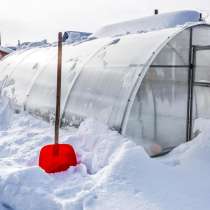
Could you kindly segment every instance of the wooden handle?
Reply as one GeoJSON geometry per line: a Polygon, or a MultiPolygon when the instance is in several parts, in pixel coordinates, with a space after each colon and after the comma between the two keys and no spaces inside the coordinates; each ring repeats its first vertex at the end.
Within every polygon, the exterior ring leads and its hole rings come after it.
{"type": "Polygon", "coordinates": [[[61,87],[62,65],[62,32],[59,32],[58,35],[58,52],[57,69],[57,80],[56,97],[56,108],[55,125],[55,137],[54,141],[56,145],[57,144],[59,143],[59,137],[60,119],[60,111],[61,93],[61,87]]]}

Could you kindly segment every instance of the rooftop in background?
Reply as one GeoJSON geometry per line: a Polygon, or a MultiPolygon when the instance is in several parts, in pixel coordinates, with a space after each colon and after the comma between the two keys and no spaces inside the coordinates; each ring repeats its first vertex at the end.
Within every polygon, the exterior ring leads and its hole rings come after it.
{"type": "Polygon", "coordinates": [[[137,33],[141,33],[151,31],[158,30],[166,28],[170,28],[175,27],[179,25],[183,25],[190,22],[195,22],[202,21],[201,18],[201,13],[200,13],[196,11],[187,10],[183,11],[180,11],[161,14],[150,16],[143,18],[127,21],[113,24],[105,26],[100,29],[94,33],[91,37],[101,38],[102,37],[107,37],[118,36],[128,34],[137,33]]]}
{"type": "Polygon", "coordinates": [[[64,31],[63,37],[63,41],[65,42],[72,43],[84,40],[88,38],[92,33],[85,32],[73,31],[66,31],[65,33],[64,31]]]}
{"type": "Polygon", "coordinates": [[[8,54],[12,52],[13,52],[13,50],[9,48],[1,46],[0,47],[0,51],[4,53],[8,54]]]}
{"type": "Polygon", "coordinates": [[[17,48],[18,49],[24,49],[28,48],[41,47],[49,46],[50,44],[46,41],[48,40],[41,40],[43,41],[31,42],[24,42],[18,45],[17,48]]]}
{"type": "Polygon", "coordinates": [[[13,52],[13,50],[6,47],[4,47],[0,46],[0,60],[5,56],[12,52],[13,52]]]}

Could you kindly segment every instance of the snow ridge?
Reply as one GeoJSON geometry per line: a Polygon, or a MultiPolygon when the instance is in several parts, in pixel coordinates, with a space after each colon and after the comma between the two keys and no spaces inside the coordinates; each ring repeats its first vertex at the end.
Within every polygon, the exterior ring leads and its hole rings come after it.
{"type": "Polygon", "coordinates": [[[109,25],[103,27],[97,31],[92,35],[89,37],[95,37],[99,38],[106,37],[119,36],[128,34],[143,33],[151,31],[159,30],[167,28],[171,28],[179,26],[182,26],[191,23],[199,22],[200,20],[200,13],[196,11],[190,10],[186,10],[182,11],[179,11],[167,13],[156,15],[146,17],[133,20],[126,21],[109,25]]]}

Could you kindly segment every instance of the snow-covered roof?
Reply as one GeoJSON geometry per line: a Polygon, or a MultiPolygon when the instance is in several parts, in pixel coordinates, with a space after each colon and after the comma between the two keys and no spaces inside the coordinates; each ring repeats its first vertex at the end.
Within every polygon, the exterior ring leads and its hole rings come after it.
{"type": "Polygon", "coordinates": [[[49,46],[49,42],[48,44],[47,40],[41,40],[43,41],[31,42],[24,42],[19,45],[17,49],[27,49],[28,47],[28,49],[36,47],[44,47],[49,46]]]}
{"type": "Polygon", "coordinates": [[[155,15],[138,19],[122,22],[105,26],[100,29],[94,33],[91,37],[95,37],[99,38],[109,36],[116,36],[123,35],[131,33],[139,33],[162,29],[167,28],[175,27],[179,25],[183,25],[190,22],[198,22],[200,19],[200,13],[196,11],[186,10],[184,11],[180,11],[167,13],[163,14],[155,15]]]}
{"type": "Polygon", "coordinates": [[[65,33],[64,31],[63,37],[63,41],[70,43],[72,43],[84,40],[85,38],[86,40],[88,36],[89,37],[92,33],[87,32],[73,31],[66,31],[65,33]]]}
{"type": "Polygon", "coordinates": [[[0,51],[5,53],[9,53],[8,54],[14,51],[12,49],[0,46],[0,51]]]}

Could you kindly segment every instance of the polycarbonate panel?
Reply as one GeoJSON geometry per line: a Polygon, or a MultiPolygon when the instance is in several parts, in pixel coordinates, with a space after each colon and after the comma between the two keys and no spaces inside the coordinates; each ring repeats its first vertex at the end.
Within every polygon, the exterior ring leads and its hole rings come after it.
{"type": "Polygon", "coordinates": [[[147,64],[149,60],[155,53],[160,46],[173,34],[178,31],[173,29],[169,29],[145,34],[130,35],[114,39],[110,44],[106,46],[85,65],[81,72],[75,85],[70,93],[69,98],[65,112],[65,117],[69,122],[70,124],[79,125],[82,120],[87,117],[91,117],[107,123],[108,125],[117,129],[120,129],[123,117],[128,100],[136,81],[142,70],[147,64]]]}
{"type": "Polygon", "coordinates": [[[193,103],[193,119],[192,123],[193,127],[192,132],[192,137],[194,137],[198,135],[201,132],[197,126],[197,122],[199,122],[199,119],[210,119],[210,87],[208,87],[194,86],[193,103]]]}
{"type": "Polygon", "coordinates": [[[142,82],[141,87],[137,93],[137,94],[132,107],[128,122],[126,129],[126,135],[132,137],[137,144],[139,144],[143,145],[147,147],[147,143],[149,143],[147,139],[152,139],[152,141],[155,137],[155,112],[156,112],[154,104],[154,95],[152,91],[151,90],[151,85],[146,79],[142,82]]]}
{"type": "Polygon", "coordinates": [[[11,79],[15,81],[14,97],[17,105],[21,105],[24,104],[25,100],[26,100],[27,94],[34,82],[34,80],[46,66],[47,64],[46,60],[50,60],[51,56],[47,57],[47,55],[51,55],[52,48],[37,48],[28,58],[23,60],[18,64],[18,68],[14,68],[16,69],[11,73],[10,78],[11,79]]]}
{"type": "Polygon", "coordinates": [[[130,35],[121,37],[122,38],[115,38],[112,43],[105,48],[100,52],[99,52],[97,56],[99,58],[92,61],[91,62],[93,63],[89,63],[89,65],[96,66],[96,65],[103,66],[119,67],[123,66],[132,66],[144,64],[146,63],[153,53],[155,53],[160,45],[174,34],[178,30],[173,28],[174,29],[167,29],[158,31],[139,34],[130,35]]]}
{"type": "Polygon", "coordinates": [[[0,66],[1,72],[0,76],[0,80],[2,80],[3,77],[4,79],[5,74],[4,74],[7,69],[11,64],[12,63],[16,61],[13,61],[17,58],[17,54],[18,53],[14,52],[12,53],[11,53],[8,55],[4,57],[0,60],[1,65],[0,66]]]}
{"type": "Polygon", "coordinates": [[[210,27],[208,26],[197,26],[193,28],[193,43],[191,44],[198,46],[205,46],[210,45],[210,38],[209,40],[210,34],[210,27]]]}
{"type": "Polygon", "coordinates": [[[31,50],[23,50],[17,51],[8,56],[1,61],[0,70],[0,83],[2,83],[2,85],[0,85],[0,87],[3,85],[5,92],[7,89],[7,87],[12,88],[12,86],[15,87],[15,82],[13,78],[10,78],[11,74],[17,69],[19,71],[21,71],[21,68],[19,68],[19,64],[24,60],[26,59],[37,50],[35,49],[31,50]]]}
{"type": "MultiPolygon", "coordinates": [[[[38,115],[44,116],[45,118],[50,119],[54,118],[55,107],[56,93],[56,78],[57,70],[56,72],[57,64],[57,47],[54,47],[49,55],[50,58],[45,56],[47,66],[37,76],[29,92],[26,103],[26,108],[31,111],[35,112],[38,115]]],[[[105,39],[101,40],[95,40],[87,42],[83,44],[73,45],[63,45],[62,76],[62,81],[61,108],[61,112],[62,112],[69,90],[74,80],[77,76],[79,72],[81,67],[88,57],[95,53],[94,52],[103,47],[103,45],[107,43],[110,39],[105,39]]]]}
{"type": "Polygon", "coordinates": [[[186,127],[187,105],[187,100],[188,68],[151,68],[148,72],[141,85],[131,111],[131,114],[127,126],[126,135],[131,136],[135,139],[136,143],[145,146],[145,147],[151,155],[161,152],[177,145],[185,141],[186,137],[186,127]],[[157,147],[159,151],[150,151],[152,147],[157,147]]]}
{"type": "Polygon", "coordinates": [[[169,42],[167,44],[161,51],[158,55],[153,63],[153,65],[189,65],[189,54],[190,32],[188,28],[187,30],[185,30],[176,36],[177,37],[173,39],[169,42]]]}
{"type": "Polygon", "coordinates": [[[196,53],[196,58],[195,62],[196,66],[195,71],[195,81],[198,82],[210,82],[210,49],[208,50],[197,50],[196,53]]]}
{"type": "Polygon", "coordinates": [[[206,87],[196,86],[194,88],[194,108],[193,106],[194,112],[194,119],[201,118],[210,119],[210,87],[206,87]]]}
{"type": "Polygon", "coordinates": [[[107,68],[105,69],[101,68],[101,70],[97,68],[88,68],[86,67],[73,88],[67,106],[65,113],[65,118],[70,124],[79,125],[82,120],[86,117],[91,117],[109,124],[111,120],[119,123],[112,126],[119,129],[120,120],[121,120],[124,109],[123,109],[126,104],[123,100],[125,97],[126,91],[131,88],[131,84],[136,79],[135,75],[138,69],[135,67],[125,68],[127,67],[115,68],[107,68]]]}
{"type": "MultiPolygon", "coordinates": [[[[195,84],[194,88],[193,97],[193,123],[192,121],[193,126],[192,135],[193,137],[197,135],[201,131],[197,130],[197,120],[201,118],[206,119],[210,119],[210,87],[207,87],[199,86],[195,84]]],[[[207,49],[200,50],[196,50],[195,61],[195,82],[204,83],[210,83],[210,49],[205,48],[207,49]]]]}
{"type": "Polygon", "coordinates": [[[33,110],[36,114],[45,116],[47,119],[46,113],[51,113],[52,109],[52,107],[55,107],[55,101],[56,95],[55,91],[56,81],[56,63],[57,57],[56,59],[57,52],[56,48],[54,48],[50,55],[48,62],[46,62],[46,68],[45,68],[37,75],[35,80],[28,93],[26,100],[26,108],[29,110],[33,110]],[[53,100],[50,99],[53,97],[53,100]]]}

